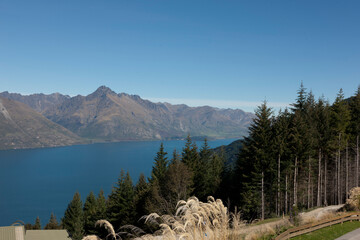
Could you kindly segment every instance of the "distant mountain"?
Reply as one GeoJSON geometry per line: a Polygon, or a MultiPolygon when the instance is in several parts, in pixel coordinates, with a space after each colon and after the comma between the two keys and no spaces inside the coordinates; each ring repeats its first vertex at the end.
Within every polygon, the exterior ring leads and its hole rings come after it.
{"type": "Polygon", "coordinates": [[[237,159],[237,155],[238,155],[242,147],[242,139],[240,139],[234,141],[228,145],[223,145],[212,149],[215,153],[219,154],[223,151],[225,156],[225,160],[226,164],[230,164],[231,165],[235,163],[237,159]]]}
{"type": "Polygon", "coordinates": [[[43,113],[47,118],[61,125],[82,137],[102,141],[139,140],[168,139],[173,139],[184,138],[188,133],[193,137],[224,138],[237,138],[247,134],[247,129],[254,115],[241,110],[225,109],[220,109],[207,106],[201,107],[191,107],[184,105],[172,105],[168,103],[155,103],[142,99],[136,95],[131,95],[124,93],[117,94],[105,86],[101,86],[93,93],[87,96],[77,96],[66,99],[61,103],[52,108],[47,108],[43,113]]]}
{"type": "Polygon", "coordinates": [[[0,149],[38,148],[39,147],[51,147],[56,146],[71,145],[85,142],[81,138],[71,132],[63,127],[49,120],[25,104],[12,100],[6,98],[0,97],[0,149]]]}
{"type": "Polygon", "coordinates": [[[22,95],[17,93],[10,93],[6,91],[1,93],[0,92],[0,97],[2,97],[21,102],[26,104],[35,110],[40,113],[64,102],[65,100],[70,98],[70,96],[59,94],[61,93],[55,93],[47,95],[41,93],[41,94],[22,95]]]}

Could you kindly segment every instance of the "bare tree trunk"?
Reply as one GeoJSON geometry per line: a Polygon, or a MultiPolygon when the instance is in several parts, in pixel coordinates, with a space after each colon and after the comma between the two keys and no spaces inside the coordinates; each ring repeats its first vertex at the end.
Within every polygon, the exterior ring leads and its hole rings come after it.
{"type": "Polygon", "coordinates": [[[325,158],[324,175],[324,205],[326,206],[328,205],[327,200],[327,158],[325,158]]]}
{"type": "Polygon", "coordinates": [[[337,198],[338,190],[338,158],[336,150],[335,152],[335,173],[334,184],[335,182],[334,186],[335,186],[333,194],[333,204],[340,204],[336,201],[338,201],[338,196],[337,198]]]}
{"type": "Polygon", "coordinates": [[[355,186],[358,187],[359,185],[359,135],[357,135],[356,150],[356,179],[355,186]]]}
{"type": "Polygon", "coordinates": [[[339,133],[339,141],[338,145],[339,143],[338,150],[338,179],[337,177],[338,182],[337,186],[338,192],[337,191],[338,200],[338,204],[341,204],[342,200],[341,202],[341,159],[340,152],[341,142],[340,144],[341,137],[341,133],[339,133]]]}
{"type": "Polygon", "coordinates": [[[321,148],[319,148],[318,166],[318,176],[317,193],[317,207],[320,207],[321,203],[321,195],[320,197],[321,189],[321,148]]]}
{"type": "Polygon", "coordinates": [[[277,215],[280,216],[280,163],[281,157],[279,153],[278,158],[278,176],[277,191],[277,215]]]}
{"type": "Polygon", "coordinates": [[[308,172],[309,170],[308,174],[307,195],[307,207],[309,210],[310,206],[310,196],[311,188],[310,190],[311,186],[311,161],[310,163],[311,159],[309,155],[308,164],[308,172]]]}
{"type": "Polygon", "coordinates": [[[297,206],[297,155],[295,158],[295,164],[294,179],[294,205],[297,206]]]}
{"type": "Polygon", "coordinates": [[[265,206],[264,193],[264,172],[262,172],[261,185],[261,196],[262,200],[261,198],[262,203],[261,216],[261,220],[264,220],[264,210],[265,206]]]}
{"type": "Polygon", "coordinates": [[[346,141],[346,160],[345,158],[346,162],[346,199],[348,198],[349,186],[349,173],[348,158],[348,144],[346,141]]]}
{"type": "Polygon", "coordinates": [[[286,174],[285,181],[285,207],[284,205],[285,209],[285,214],[287,214],[288,206],[288,174],[286,174]]]}
{"type": "Polygon", "coordinates": [[[310,207],[313,208],[314,206],[314,183],[315,182],[311,181],[311,196],[310,200],[311,198],[311,203],[310,207]]]}

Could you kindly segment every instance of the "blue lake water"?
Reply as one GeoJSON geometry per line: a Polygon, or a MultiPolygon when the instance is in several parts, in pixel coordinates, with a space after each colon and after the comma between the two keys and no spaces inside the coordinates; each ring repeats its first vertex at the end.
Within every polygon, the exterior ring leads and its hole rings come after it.
{"type": "MultiPolygon", "coordinates": [[[[122,168],[129,172],[135,184],[141,172],[148,176],[152,168],[153,160],[160,145],[160,141],[146,141],[134,142],[128,142],[108,143],[41,149],[17,150],[0,151],[0,226],[10,225],[17,220],[21,220],[27,223],[34,223],[36,216],[39,216],[43,227],[48,222],[51,212],[54,212],[58,220],[62,217],[67,206],[76,191],[80,192],[83,202],[91,190],[97,195],[102,188],[106,195],[110,193],[112,187],[116,182],[122,168]]],[[[184,145],[184,141],[177,141],[164,141],[164,147],[171,159],[174,148],[180,153],[184,145]]],[[[209,141],[209,147],[215,147],[231,143],[235,138],[209,141]]],[[[198,147],[201,148],[202,142],[197,142],[198,147]]]]}

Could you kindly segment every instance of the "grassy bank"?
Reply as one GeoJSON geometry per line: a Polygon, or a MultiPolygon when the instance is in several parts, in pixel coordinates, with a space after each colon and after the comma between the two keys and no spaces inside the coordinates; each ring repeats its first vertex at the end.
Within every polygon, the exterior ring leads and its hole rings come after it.
{"type": "Polygon", "coordinates": [[[342,224],[338,224],[328,227],[306,234],[293,238],[291,239],[298,240],[308,240],[312,239],[321,240],[330,240],[335,239],[341,236],[358,228],[360,228],[360,222],[358,221],[354,221],[352,222],[346,222],[342,224]]]}

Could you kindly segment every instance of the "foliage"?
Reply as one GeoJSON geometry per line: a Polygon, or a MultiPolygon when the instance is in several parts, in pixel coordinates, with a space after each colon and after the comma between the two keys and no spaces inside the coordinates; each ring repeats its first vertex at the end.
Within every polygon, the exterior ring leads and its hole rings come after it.
{"type": "Polygon", "coordinates": [[[82,239],[84,232],[84,222],[83,205],[82,203],[80,193],[76,192],[73,197],[72,201],[69,204],[65,212],[64,217],[62,220],[63,226],[69,233],[72,238],[72,239],[77,240],[82,239]]]}
{"type": "Polygon", "coordinates": [[[96,233],[95,229],[95,223],[97,219],[97,201],[95,196],[93,192],[89,192],[91,193],[88,195],[84,204],[83,212],[84,214],[84,226],[85,234],[92,234],[96,233]]]}
{"type": "MultiPolygon", "coordinates": [[[[199,150],[195,142],[188,136],[180,156],[175,150],[169,162],[162,143],[154,159],[154,163],[150,178],[147,180],[144,175],[140,176],[137,184],[133,186],[129,173],[121,172],[119,179],[108,198],[106,206],[104,196],[97,198],[96,217],[87,222],[89,226],[97,219],[107,219],[114,227],[116,231],[124,224],[138,224],[137,219],[152,212],[159,215],[154,220],[161,220],[165,225],[141,226],[146,230],[154,231],[159,230],[163,234],[173,231],[177,234],[182,234],[172,224],[182,219],[182,215],[171,215],[179,207],[176,203],[193,195],[199,198],[189,198],[192,211],[202,204],[207,195],[219,197],[227,204],[227,209],[240,209],[244,219],[250,222],[262,218],[279,216],[290,213],[293,224],[298,224],[297,211],[323,205],[344,203],[347,194],[344,190],[357,186],[359,171],[356,160],[359,158],[357,137],[360,133],[360,87],[354,97],[345,99],[341,89],[333,105],[321,97],[317,101],[311,91],[307,92],[302,83],[295,101],[290,110],[282,110],[276,116],[265,102],[256,109],[255,116],[249,130],[249,135],[236,144],[241,146],[233,158],[237,159],[235,165],[225,163],[226,149],[210,150],[206,138],[199,150]],[[175,222],[166,222],[168,219],[175,222]]],[[[204,226],[198,222],[201,227],[196,234],[203,234],[211,225],[204,226]]],[[[94,196],[88,199],[89,206],[93,206],[94,196]]],[[[357,202],[356,198],[351,196],[348,202],[357,202]]],[[[84,208],[84,212],[91,212],[89,207],[84,208]]],[[[86,231],[91,227],[84,227],[86,231]]]]}
{"type": "Polygon", "coordinates": [[[108,219],[116,229],[123,225],[128,224],[133,222],[135,214],[135,210],[134,199],[135,194],[133,185],[132,181],[128,172],[126,174],[122,169],[116,186],[114,186],[111,193],[108,198],[107,211],[107,217],[108,219]]]}
{"type": "Polygon", "coordinates": [[[355,187],[350,190],[349,198],[346,201],[346,209],[348,210],[355,211],[359,211],[360,209],[360,187],[355,187]]]}
{"type": "Polygon", "coordinates": [[[35,221],[35,223],[32,228],[34,230],[40,230],[41,228],[41,224],[39,216],[38,216],[35,221]]]}
{"type": "Polygon", "coordinates": [[[61,229],[61,226],[58,224],[55,214],[51,213],[50,219],[48,224],[43,228],[45,229],[61,229]]]}

